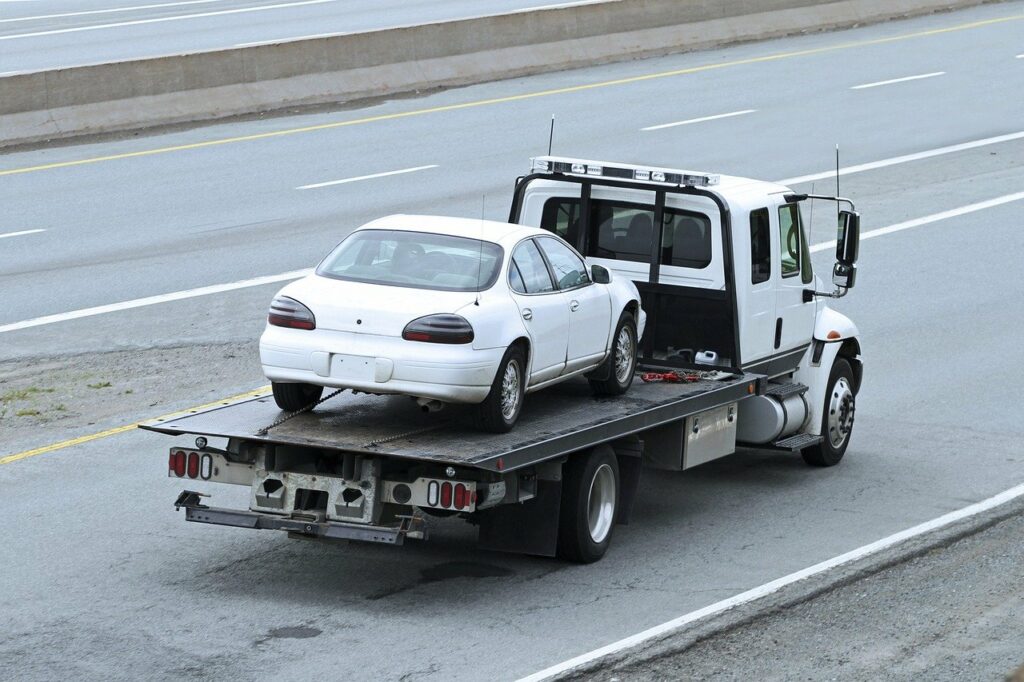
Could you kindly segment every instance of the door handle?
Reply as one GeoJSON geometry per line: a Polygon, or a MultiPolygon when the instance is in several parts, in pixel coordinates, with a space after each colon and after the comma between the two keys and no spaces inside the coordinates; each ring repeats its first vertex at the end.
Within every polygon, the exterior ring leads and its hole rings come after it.
{"type": "Polygon", "coordinates": [[[522,310],[522,315],[523,319],[528,320],[532,320],[533,314],[531,309],[527,308],[522,310]]]}
{"type": "Polygon", "coordinates": [[[574,312],[579,308],[579,304],[580,305],[578,300],[572,300],[569,305],[570,312],[574,312]]]}

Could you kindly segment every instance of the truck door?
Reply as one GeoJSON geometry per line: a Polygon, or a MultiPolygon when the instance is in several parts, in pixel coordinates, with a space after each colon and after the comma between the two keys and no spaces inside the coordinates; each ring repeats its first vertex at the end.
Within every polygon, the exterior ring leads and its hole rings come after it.
{"type": "Polygon", "coordinates": [[[563,293],[558,290],[551,278],[547,265],[534,241],[530,238],[515,247],[509,267],[509,284],[512,295],[520,311],[531,341],[531,371],[529,384],[535,384],[559,376],[565,368],[569,333],[570,312],[563,293]]]}
{"type": "Polygon", "coordinates": [[[569,335],[567,347],[567,365],[564,371],[569,372],[598,363],[604,358],[611,332],[611,317],[610,298],[605,287],[596,285],[591,281],[583,260],[569,248],[554,238],[537,238],[539,243],[554,273],[559,290],[563,292],[566,308],[569,312],[569,335]]]}
{"type": "Polygon", "coordinates": [[[813,276],[799,203],[779,204],[777,211],[776,251],[779,255],[777,273],[773,278],[776,283],[776,315],[773,345],[773,355],[778,356],[810,343],[814,328],[816,307],[814,297],[805,302],[803,290],[813,288],[813,276]]]}
{"type": "MultiPolygon", "coordinates": [[[[765,207],[750,211],[749,217],[750,235],[750,268],[748,277],[739,262],[739,255],[744,249],[737,249],[736,284],[740,292],[745,292],[740,313],[741,343],[741,354],[743,363],[748,364],[771,357],[774,352],[774,335],[776,327],[776,308],[777,288],[773,278],[774,272],[778,267],[777,258],[773,256],[772,222],[770,216],[772,209],[765,207]]],[[[741,234],[737,228],[736,235],[741,234]]]]}

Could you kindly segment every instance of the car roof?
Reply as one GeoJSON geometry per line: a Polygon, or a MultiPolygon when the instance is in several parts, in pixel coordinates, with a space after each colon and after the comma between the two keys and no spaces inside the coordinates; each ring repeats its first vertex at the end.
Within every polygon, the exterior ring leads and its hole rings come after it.
{"type": "Polygon", "coordinates": [[[357,230],[381,229],[423,232],[449,235],[483,240],[508,245],[530,236],[539,235],[550,235],[551,233],[538,228],[504,222],[443,216],[399,214],[382,217],[361,226],[357,230]]]}

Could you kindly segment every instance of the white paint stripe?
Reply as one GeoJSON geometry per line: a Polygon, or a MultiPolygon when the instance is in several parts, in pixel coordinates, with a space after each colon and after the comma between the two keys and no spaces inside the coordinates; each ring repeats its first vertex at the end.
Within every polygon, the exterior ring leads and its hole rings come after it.
{"type": "Polygon", "coordinates": [[[1024,59],[1024,54],[1023,54],[1016,55],[1015,59],[1024,59]]]}
{"type": "MultiPolygon", "coordinates": [[[[1024,200],[1024,192],[1019,192],[949,210],[862,233],[860,239],[865,240],[941,221],[1017,201],[1024,200]]],[[[809,247],[812,253],[836,247],[836,239],[828,242],[819,243],[809,247]]]]}
{"type": "Polygon", "coordinates": [[[0,234],[0,239],[11,237],[15,237],[20,236],[45,232],[45,229],[33,229],[31,230],[27,230],[0,234]]]}
{"type": "Polygon", "coordinates": [[[770,595],[792,584],[875,554],[909,540],[983,513],[1024,496],[1024,483],[979,502],[925,522],[827,560],[777,579],[605,646],[522,678],[517,682],[539,682],[608,656],[672,633],[694,622],[770,595]]]}
{"type": "MultiPolygon", "coordinates": [[[[848,167],[840,168],[840,175],[844,176],[938,156],[1020,139],[1024,139],[1024,131],[1012,133],[929,150],[848,167]]],[[[787,186],[835,177],[835,169],[828,171],[785,179],[776,182],[787,186]]]]}
{"type": "Polygon", "coordinates": [[[397,170],[331,181],[295,187],[299,190],[304,190],[344,184],[366,180],[391,176],[410,173],[439,167],[436,164],[428,165],[397,170]]]}
{"type": "Polygon", "coordinates": [[[702,117],[670,123],[657,125],[641,128],[640,131],[652,131],[703,122],[739,116],[756,112],[758,110],[750,109],[721,114],[702,117]]]}
{"type": "Polygon", "coordinates": [[[201,4],[207,4],[215,2],[222,2],[225,0],[184,0],[186,1],[154,4],[104,9],[73,12],[45,15],[0,19],[0,24],[8,23],[71,17],[132,11],[201,4]]]}
{"type": "Polygon", "coordinates": [[[342,33],[325,33],[319,34],[281,38],[263,40],[236,44],[232,47],[240,48],[279,43],[283,42],[303,40],[331,37],[342,35],[342,33]]]}
{"type": "Polygon", "coordinates": [[[339,1],[337,0],[304,0],[297,2],[213,11],[193,14],[135,20],[108,24],[93,25],[9,35],[0,36],[0,41],[43,36],[90,31],[113,28],[184,20],[216,16],[255,12],[321,4],[339,1]]]}
{"type": "Polygon", "coordinates": [[[278,274],[253,278],[230,283],[214,285],[98,306],[11,323],[0,326],[0,333],[40,326],[113,312],[231,291],[267,284],[298,279],[312,273],[313,269],[305,269],[278,274]]]}
{"type": "Polygon", "coordinates": [[[850,87],[853,90],[865,89],[894,84],[931,78],[945,75],[945,72],[934,72],[932,73],[924,74],[905,77],[881,81],[854,86],[850,87]]]}

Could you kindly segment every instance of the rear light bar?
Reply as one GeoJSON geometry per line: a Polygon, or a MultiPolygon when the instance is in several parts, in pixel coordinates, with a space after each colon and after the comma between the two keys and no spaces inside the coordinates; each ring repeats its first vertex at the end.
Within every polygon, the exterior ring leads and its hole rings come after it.
{"type": "Polygon", "coordinates": [[[462,344],[471,343],[474,339],[474,330],[468,321],[463,317],[452,314],[435,314],[415,319],[407,324],[401,336],[406,340],[434,343],[453,344],[462,344]]]}
{"type": "Polygon", "coordinates": [[[421,477],[412,482],[383,481],[383,502],[428,508],[461,512],[475,511],[477,499],[476,482],[425,478],[421,477]]]}
{"type": "Polygon", "coordinates": [[[276,326],[307,330],[312,330],[316,328],[315,317],[310,309],[301,303],[291,298],[283,296],[274,296],[268,314],[268,323],[276,326]]]}
{"type": "Polygon", "coordinates": [[[531,163],[534,172],[541,173],[599,177],[647,182],[658,184],[677,186],[706,187],[720,184],[720,175],[685,170],[640,166],[629,164],[611,163],[563,157],[543,156],[532,158],[531,163]]]}
{"type": "Polygon", "coordinates": [[[210,480],[214,473],[214,461],[211,453],[172,449],[169,456],[169,476],[174,476],[178,478],[185,478],[203,480],[210,480]]]}

